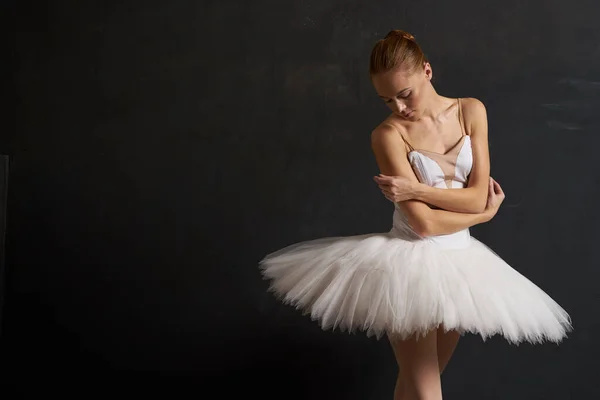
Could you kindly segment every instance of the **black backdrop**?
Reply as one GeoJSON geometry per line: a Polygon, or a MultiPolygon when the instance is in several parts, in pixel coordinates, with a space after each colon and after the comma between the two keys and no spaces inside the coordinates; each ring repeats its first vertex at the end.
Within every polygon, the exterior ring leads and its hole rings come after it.
{"type": "MultiPolygon", "coordinates": [[[[9,157],[5,155],[1,155],[0,158],[0,322],[2,321],[2,314],[4,310],[4,300],[6,289],[6,273],[5,262],[6,254],[5,247],[6,225],[6,213],[9,169],[9,157]]],[[[3,336],[1,330],[2,326],[0,323],[0,338],[3,336]]]]}
{"type": "Polygon", "coordinates": [[[370,87],[367,70],[370,48],[391,29],[406,29],[415,35],[433,64],[436,90],[445,96],[478,97],[488,106],[492,175],[503,185],[508,197],[496,219],[471,231],[563,305],[573,316],[575,331],[562,345],[510,346],[498,337],[483,343],[477,336],[464,337],[443,379],[448,399],[592,399],[600,396],[596,380],[600,350],[595,339],[599,313],[598,264],[593,252],[598,240],[598,171],[600,84],[600,35],[598,2],[545,0],[489,2],[466,0],[446,2],[344,1],[99,1],[5,2],[3,15],[13,26],[16,132],[2,137],[3,151],[13,156],[7,227],[7,288],[3,326],[3,362],[9,369],[7,377],[24,393],[37,390],[82,398],[77,385],[87,381],[84,398],[100,392],[125,393],[116,383],[126,383],[130,394],[167,393],[184,388],[203,398],[259,395],[263,398],[334,399],[390,399],[397,370],[388,342],[323,330],[268,294],[256,266],[262,256],[289,243],[317,237],[389,230],[392,208],[370,178],[378,172],[370,150],[369,133],[387,112],[370,87]],[[189,385],[166,377],[187,376],[189,385]]]}

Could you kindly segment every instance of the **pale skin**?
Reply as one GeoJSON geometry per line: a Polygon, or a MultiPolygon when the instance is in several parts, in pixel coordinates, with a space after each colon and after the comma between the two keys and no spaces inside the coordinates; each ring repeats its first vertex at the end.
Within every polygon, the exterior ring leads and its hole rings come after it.
{"type": "MultiPolygon", "coordinates": [[[[490,177],[487,118],[484,105],[477,99],[465,98],[462,102],[466,133],[470,135],[473,154],[473,165],[466,188],[458,189],[440,189],[430,187],[419,182],[408,160],[408,149],[401,135],[416,149],[445,153],[460,139],[462,132],[458,121],[456,100],[439,95],[431,84],[432,70],[430,63],[424,63],[423,67],[411,72],[401,67],[373,75],[372,82],[376,91],[392,112],[371,134],[372,148],[381,174],[374,179],[387,199],[399,204],[412,228],[422,237],[453,233],[491,220],[496,214],[505,196],[499,184],[490,177]]],[[[400,369],[394,393],[394,400],[441,400],[442,396],[440,376],[452,356],[460,335],[455,331],[447,331],[441,326],[418,338],[412,337],[407,339],[389,338],[400,369]]]]}

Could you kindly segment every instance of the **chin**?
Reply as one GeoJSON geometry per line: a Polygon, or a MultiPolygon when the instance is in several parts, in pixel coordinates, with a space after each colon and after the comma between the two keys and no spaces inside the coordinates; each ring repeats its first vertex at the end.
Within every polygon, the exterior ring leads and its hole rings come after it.
{"type": "Polygon", "coordinates": [[[398,114],[401,118],[406,119],[404,120],[414,121],[418,120],[418,115],[416,111],[413,111],[412,113],[407,116],[405,116],[398,114]]]}

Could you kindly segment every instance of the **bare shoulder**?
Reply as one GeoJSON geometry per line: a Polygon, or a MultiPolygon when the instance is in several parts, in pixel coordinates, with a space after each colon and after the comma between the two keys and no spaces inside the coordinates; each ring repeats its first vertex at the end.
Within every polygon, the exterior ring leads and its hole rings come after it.
{"type": "Polygon", "coordinates": [[[483,102],[476,98],[468,97],[470,98],[462,98],[463,111],[466,117],[467,114],[472,115],[479,115],[486,113],[486,108],[483,102]]]}
{"type": "Polygon", "coordinates": [[[463,112],[465,123],[467,130],[471,132],[471,133],[480,131],[482,127],[487,127],[487,111],[485,106],[483,102],[476,98],[462,98],[463,112]]]}
{"type": "Polygon", "coordinates": [[[400,132],[398,128],[387,121],[385,121],[374,129],[371,134],[371,147],[377,164],[381,173],[392,176],[404,176],[416,180],[416,177],[408,161],[406,148],[400,132]]]}
{"type": "Polygon", "coordinates": [[[396,147],[399,143],[402,143],[402,139],[400,135],[400,131],[402,128],[392,124],[388,121],[384,121],[374,129],[371,133],[371,144],[374,149],[381,149],[390,146],[396,147]]]}
{"type": "Polygon", "coordinates": [[[464,116],[470,120],[476,120],[482,117],[486,117],[486,108],[483,102],[479,99],[470,97],[470,98],[462,98],[463,110],[464,116]]]}

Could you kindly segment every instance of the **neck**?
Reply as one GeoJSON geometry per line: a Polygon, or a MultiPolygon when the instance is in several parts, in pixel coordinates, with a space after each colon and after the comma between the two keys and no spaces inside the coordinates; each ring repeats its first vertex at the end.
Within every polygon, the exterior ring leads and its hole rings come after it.
{"type": "Polygon", "coordinates": [[[422,118],[428,118],[435,119],[443,112],[448,108],[448,99],[445,97],[439,95],[430,83],[430,88],[429,99],[427,107],[423,110],[422,118]]]}

